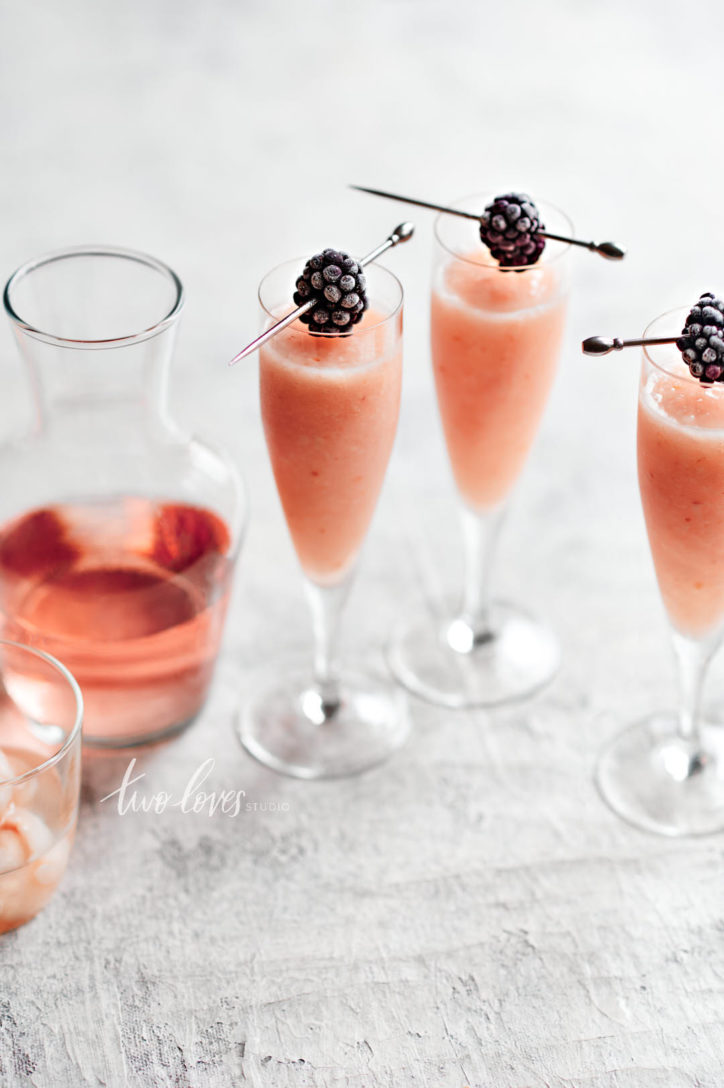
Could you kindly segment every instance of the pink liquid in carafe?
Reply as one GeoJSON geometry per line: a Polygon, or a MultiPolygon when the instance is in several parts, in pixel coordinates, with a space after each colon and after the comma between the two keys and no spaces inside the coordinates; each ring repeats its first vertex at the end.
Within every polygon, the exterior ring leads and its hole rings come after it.
{"type": "MultiPolygon", "coordinates": [[[[27,512],[0,527],[0,604],[3,636],[46,651],[65,663],[80,684],[85,702],[84,735],[86,741],[112,745],[141,742],[185,724],[200,710],[209,686],[220,642],[231,582],[230,531],[220,516],[202,507],[135,496],[126,496],[49,506],[27,512]]],[[[52,692],[36,692],[40,710],[47,716],[52,692]]]]}

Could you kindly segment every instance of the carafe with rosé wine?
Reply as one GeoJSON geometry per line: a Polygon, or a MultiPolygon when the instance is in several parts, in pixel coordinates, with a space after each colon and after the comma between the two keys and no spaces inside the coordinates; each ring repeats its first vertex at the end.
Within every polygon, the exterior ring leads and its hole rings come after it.
{"type": "Polygon", "coordinates": [[[22,354],[31,371],[37,411],[37,428],[2,454],[3,495],[0,499],[0,614],[2,636],[37,647],[64,662],[78,680],[85,699],[84,744],[117,748],[160,739],[192,721],[204,703],[219,650],[234,568],[246,521],[246,502],[240,478],[226,457],[201,441],[186,437],[169,419],[165,405],[168,370],[183,299],[182,283],[169,267],[146,255],[123,249],[84,247],[45,256],[20,268],[6,285],[4,302],[22,354]]]}

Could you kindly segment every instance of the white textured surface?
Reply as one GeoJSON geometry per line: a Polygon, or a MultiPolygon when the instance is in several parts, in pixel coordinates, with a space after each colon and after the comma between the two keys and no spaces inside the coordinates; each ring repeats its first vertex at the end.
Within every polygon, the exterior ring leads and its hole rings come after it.
{"type": "MultiPolygon", "coordinates": [[[[64,886],[42,917],[0,942],[0,1085],[4,1088],[226,1088],[392,1088],[719,1088],[724,1081],[724,838],[686,844],[656,840],[623,826],[600,804],[590,780],[595,753],[621,722],[673,697],[671,662],[638,510],[633,460],[636,360],[583,361],[576,345],[588,333],[635,334],[651,316],[722,284],[721,142],[721,6],[664,2],[437,3],[228,0],[66,0],[0,3],[0,268],[4,274],[37,252],[89,239],[148,249],[179,270],[190,295],[172,380],[178,418],[229,446],[247,471],[255,517],[239,572],[220,681],[204,718],[181,739],[145,759],[147,789],[179,792],[203,758],[218,759],[207,788],[245,789],[248,801],[285,803],[288,810],[225,816],[130,814],[122,818],[98,798],[118,785],[126,760],[90,768],[76,847],[64,886]],[[524,187],[565,207],[584,234],[629,243],[631,255],[620,268],[581,254],[562,374],[508,525],[498,581],[552,618],[565,647],[565,668],[548,692],[532,704],[494,715],[441,713],[416,703],[414,739],[393,763],[357,781],[315,785],[282,780],[252,764],[230,734],[235,691],[253,665],[309,639],[303,597],[263,451],[253,369],[228,373],[223,362],[256,328],[255,283],[272,263],[330,242],[364,250],[407,213],[344,190],[354,180],[442,198],[481,188],[524,187]]],[[[393,259],[408,289],[406,385],[399,440],[346,621],[346,654],[376,648],[398,612],[456,585],[460,564],[453,501],[432,399],[425,333],[431,218],[420,211],[418,241],[393,259]]],[[[8,331],[2,328],[2,417],[6,434],[19,429],[28,401],[8,331]]],[[[712,675],[711,696],[722,690],[722,666],[712,675]]]]}

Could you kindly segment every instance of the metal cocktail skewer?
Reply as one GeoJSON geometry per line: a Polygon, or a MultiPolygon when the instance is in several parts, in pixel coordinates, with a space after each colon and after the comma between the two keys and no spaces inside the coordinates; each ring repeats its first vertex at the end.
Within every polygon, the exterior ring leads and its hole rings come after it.
{"type": "MultiPolygon", "coordinates": [[[[310,299],[265,331],[251,342],[229,361],[228,365],[232,366],[255,351],[278,333],[290,325],[302,315],[319,304],[316,299],[310,299]]],[[[410,239],[414,232],[414,224],[410,222],[403,222],[394,229],[385,241],[357,262],[362,268],[371,263],[389,249],[410,239]]]]}
{"type": "MultiPolygon", "coordinates": [[[[469,212],[430,202],[414,199],[384,191],[351,184],[350,188],[363,192],[465,218],[480,222],[481,216],[475,213],[469,212]]],[[[625,255],[625,250],[621,247],[612,242],[595,243],[567,237],[543,230],[535,232],[545,238],[583,247],[599,254],[609,260],[621,260],[625,255]]]]}
{"type": "Polygon", "coordinates": [[[613,351],[619,351],[625,348],[652,345],[660,345],[676,343],[680,339],[682,334],[677,336],[658,338],[623,340],[619,338],[606,338],[599,336],[589,337],[582,342],[582,350],[585,355],[605,355],[613,351]]]}

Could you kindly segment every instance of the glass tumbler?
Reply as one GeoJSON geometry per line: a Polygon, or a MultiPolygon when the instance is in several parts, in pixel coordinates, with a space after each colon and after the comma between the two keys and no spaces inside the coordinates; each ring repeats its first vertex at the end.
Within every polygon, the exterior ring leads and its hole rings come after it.
{"type": "Polygon", "coordinates": [[[31,920],[49,902],[65,871],[75,832],[79,794],[83,705],[79,687],[66,668],[50,656],[22,645],[0,639],[0,935],[31,920]]]}

